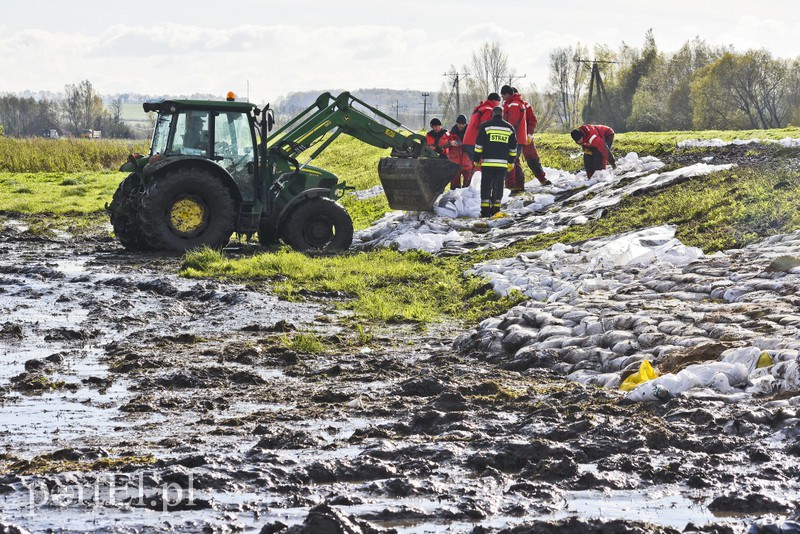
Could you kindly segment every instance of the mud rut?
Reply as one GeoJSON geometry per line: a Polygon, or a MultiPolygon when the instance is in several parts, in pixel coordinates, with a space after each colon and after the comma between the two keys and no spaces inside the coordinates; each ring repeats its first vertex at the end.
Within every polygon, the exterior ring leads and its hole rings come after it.
{"type": "Polygon", "coordinates": [[[63,237],[50,241],[30,238],[24,230],[7,225],[0,244],[0,523],[32,530],[76,531],[273,532],[289,532],[596,532],[603,522],[607,532],[679,532],[688,524],[707,525],[702,532],[741,532],[757,515],[790,515],[798,480],[797,449],[769,449],[774,419],[715,399],[677,398],[663,404],[624,404],[617,392],[573,384],[545,369],[514,370],[497,363],[455,354],[450,345],[458,332],[448,324],[429,329],[403,328],[372,341],[370,351],[340,343],[336,354],[310,355],[287,351],[280,339],[287,329],[312,329],[335,343],[353,335],[319,305],[280,302],[264,288],[176,278],[178,259],[124,253],[112,240],[63,237]]]}

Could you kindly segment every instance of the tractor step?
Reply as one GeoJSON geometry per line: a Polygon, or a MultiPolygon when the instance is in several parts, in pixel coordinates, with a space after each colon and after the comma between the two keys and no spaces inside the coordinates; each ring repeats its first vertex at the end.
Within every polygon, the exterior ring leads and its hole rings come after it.
{"type": "Polygon", "coordinates": [[[378,168],[378,174],[390,207],[397,210],[430,211],[436,199],[450,182],[458,169],[459,165],[446,159],[422,158],[393,158],[385,157],[380,160],[378,168]]]}
{"type": "Polygon", "coordinates": [[[241,205],[237,215],[236,226],[236,231],[241,234],[245,234],[254,233],[258,230],[261,213],[254,213],[252,203],[246,203],[241,205]]]}

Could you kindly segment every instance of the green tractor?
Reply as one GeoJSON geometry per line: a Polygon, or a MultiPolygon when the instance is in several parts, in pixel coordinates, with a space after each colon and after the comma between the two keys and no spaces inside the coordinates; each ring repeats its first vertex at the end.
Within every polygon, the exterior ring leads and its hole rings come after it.
{"type": "Polygon", "coordinates": [[[392,209],[429,210],[458,167],[426,147],[425,136],[412,132],[387,115],[345,92],[336,97],[327,92],[319,96],[315,103],[272,134],[273,116],[268,104],[262,110],[250,103],[236,101],[229,95],[228,101],[166,100],[145,102],[144,111],[158,113],[149,155],[132,154],[120,170],[130,173],[120,184],[107,209],[117,238],[126,249],[138,251],[161,250],[180,252],[203,246],[223,248],[235,232],[249,237],[257,233],[259,242],[266,247],[282,241],[300,251],[336,251],[349,249],[353,236],[353,221],[338,201],[348,188],[335,174],[308,164],[343,132],[379,148],[392,148],[391,157],[382,158],[377,171],[392,209]]]}

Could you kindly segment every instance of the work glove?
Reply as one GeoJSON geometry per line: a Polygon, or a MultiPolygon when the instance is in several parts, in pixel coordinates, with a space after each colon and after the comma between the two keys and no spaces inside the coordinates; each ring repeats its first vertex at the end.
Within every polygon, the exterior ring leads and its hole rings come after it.
{"type": "Polygon", "coordinates": [[[514,166],[514,164],[512,163],[508,163],[507,166],[507,171],[510,172],[511,172],[514,166]]]}
{"type": "Polygon", "coordinates": [[[474,163],[474,169],[476,170],[480,170],[481,168],[481,162],[479,161],[474,163]]]}

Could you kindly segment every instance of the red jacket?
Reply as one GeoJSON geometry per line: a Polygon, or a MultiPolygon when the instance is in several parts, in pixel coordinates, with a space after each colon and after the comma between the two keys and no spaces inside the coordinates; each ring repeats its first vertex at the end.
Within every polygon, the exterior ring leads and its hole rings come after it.
{"type": "MultiPolygon", "coordinates": [[[[462,138],[455,125],[442,139],[447,145],[447,154],[449,160],[460,165],[463,170],[468,170],[472,169],[473,165],[471,157],[467,154],[465,154],[462,148],[462,138]]],[[[466,128],[463,133],[466,134],[466,128]]]]}
{"type": "Polygon", "coordinates": [[[608,163],[609,155],[608,146],[613,143],[615,133],[610,127],[603,125],[596,125],[585,124],[579,127],[579,129],[583,135],[581,145],[585,148],[596,148],[602,156],[602,162],[604,166],[608,163]]]}
{"type": "Polygon", "coordinates": [[[426,135],[426,141],[428,146],[439,154],[439,158],[445,158],[447,154],[447,145],[446,140],[448,133],[446,129],[442,128],[437,133],[433,130],[428,131],[426,135]]]}
{"type": "Polygon", "coordinates": [[[478,132],[478,128],[482,123],[491,119],[491,112],[494,107],[502,105],[500,100],[486,100],[483,101],[475,107],[469,121],[466,132],[463,139],[463,145],[474,146],[478,132]]]}
{"type": "Polygon", "coordinates": [[[534,113],[532,106],[526,102],[527,106],[525,111],[526,125],[528,135],[533,135],[538,122],[538,120],[534,113]]]}
{"type": "Polygon", "coordinates": [[[518,144],[523,145],[527,144],[527,135],[526,108],[530,106],[522,99],[520,94],[517,93],[512,95],[504,102],[503,106],[504,112],[502,117],[514,127],[518,144]]]}

